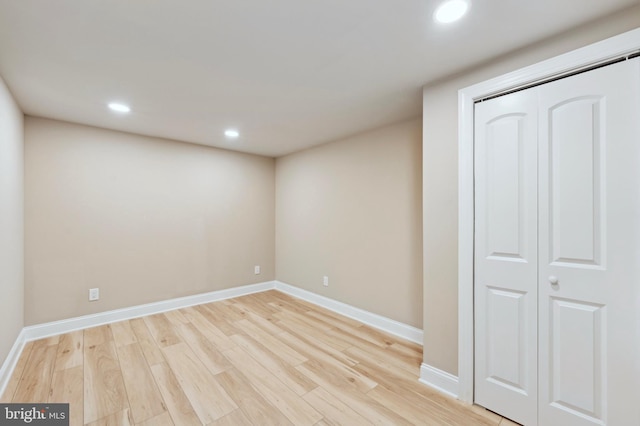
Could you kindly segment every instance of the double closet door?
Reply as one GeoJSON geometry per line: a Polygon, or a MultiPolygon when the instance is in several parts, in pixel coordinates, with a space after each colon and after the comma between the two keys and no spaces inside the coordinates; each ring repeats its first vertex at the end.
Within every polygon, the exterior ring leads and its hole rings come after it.
{"type": "Polygon", "coordinates": [[[474,279],[475,351],[474,402],[524,425],[559,426],[614,425],[640,425],[640,157],[640,59],[635,58],[482,102],[475,105],[475,266],[474,279]]]}

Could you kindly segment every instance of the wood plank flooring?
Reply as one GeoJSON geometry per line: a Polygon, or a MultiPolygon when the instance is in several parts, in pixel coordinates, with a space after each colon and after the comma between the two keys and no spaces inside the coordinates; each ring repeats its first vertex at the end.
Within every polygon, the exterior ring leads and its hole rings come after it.
{"type": "Polygon", "coordinates": [[[276,291],[260,293],[93,328],[27,343],[0,402],[69,402],[72,425],[411,425],[514,425],[506,419],[476,406],[468,406],[434,391],[418,382],[422,352],[420,346],[386,334],[332,312],[276,291]]]}

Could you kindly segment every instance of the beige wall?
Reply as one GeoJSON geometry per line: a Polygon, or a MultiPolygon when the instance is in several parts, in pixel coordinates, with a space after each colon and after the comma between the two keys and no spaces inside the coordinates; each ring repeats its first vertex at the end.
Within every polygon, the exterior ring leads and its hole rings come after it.
{"type": "Polygon", "coordinates": [[[275,213],[275,159],[178,142],[128,134],[28,116],[25,121],[25,218],[26,222],[25,251],[25,324],[39,323],[274,279],[275,213]],[[88,303],[88,288],[100,287],[101,300],[88,303]],[[262,265],[262,275],[254,275],[254,265],[262,265]]]}
{"type": "Polygon", "coordinates": [[[458,162],[457,139],[457,93],[459,89],[549,58],[640,26],[640,5],[598,21],[573,30],[490,62],[486,65],[426,87],[423,98],[423,150],[424,282],[424,363],[457,375],[458,350],[457,233],[458,162]]]}
{"type": "Polygon", "coordinates": [[[284,282],[420,328],[422,324],[421,205],[421,119],[416,119],[278,158],[276,178],[276,229],[277,279],[284,282]],[[322,287],[323,275],[329,276],[329,287],[322,287]]]}
{"type": "Polygon", "coordinates": [[[2,79],[0,79],[0,311],[1,315],[0,328],[0,367],[6,358],[24,324],[23,305],[24,276],[23,272],[24,260],[24,221],[23,217],[24,205],[23,115],[2,79]]]}

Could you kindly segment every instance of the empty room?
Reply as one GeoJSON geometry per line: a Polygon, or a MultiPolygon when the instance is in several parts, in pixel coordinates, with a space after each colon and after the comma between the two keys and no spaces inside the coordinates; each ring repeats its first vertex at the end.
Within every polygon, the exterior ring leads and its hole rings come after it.
{"type": "Polygon", "coordinates": [[[240,1],[222,0],[158,1],[0,0],[0,425],[331,425],[640,426],[640,145],[640,0],[464,0],[240,1]]]}

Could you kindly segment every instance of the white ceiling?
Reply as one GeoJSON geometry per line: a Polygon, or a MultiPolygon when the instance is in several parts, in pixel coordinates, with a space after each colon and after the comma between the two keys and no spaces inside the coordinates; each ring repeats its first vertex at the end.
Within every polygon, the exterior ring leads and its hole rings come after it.
{"type": "Polygon", "coordinates": [[[88,0],[0,0],[0,72],[26,114],[255,153],[276,156],[419,115],[421,110],[421,85],[598,17],[639,2],[633,0],[476,0],[464,20],[448,26],[435,24],[430,16],[440,1],[430,0],[88,0]],[[106,103],[117,100],[131,104],[132,114],[120,115],[107,111],[106,103]],[[223,130],[235,126],[242,134],[235,142],[224,139],[223,130]]]}

